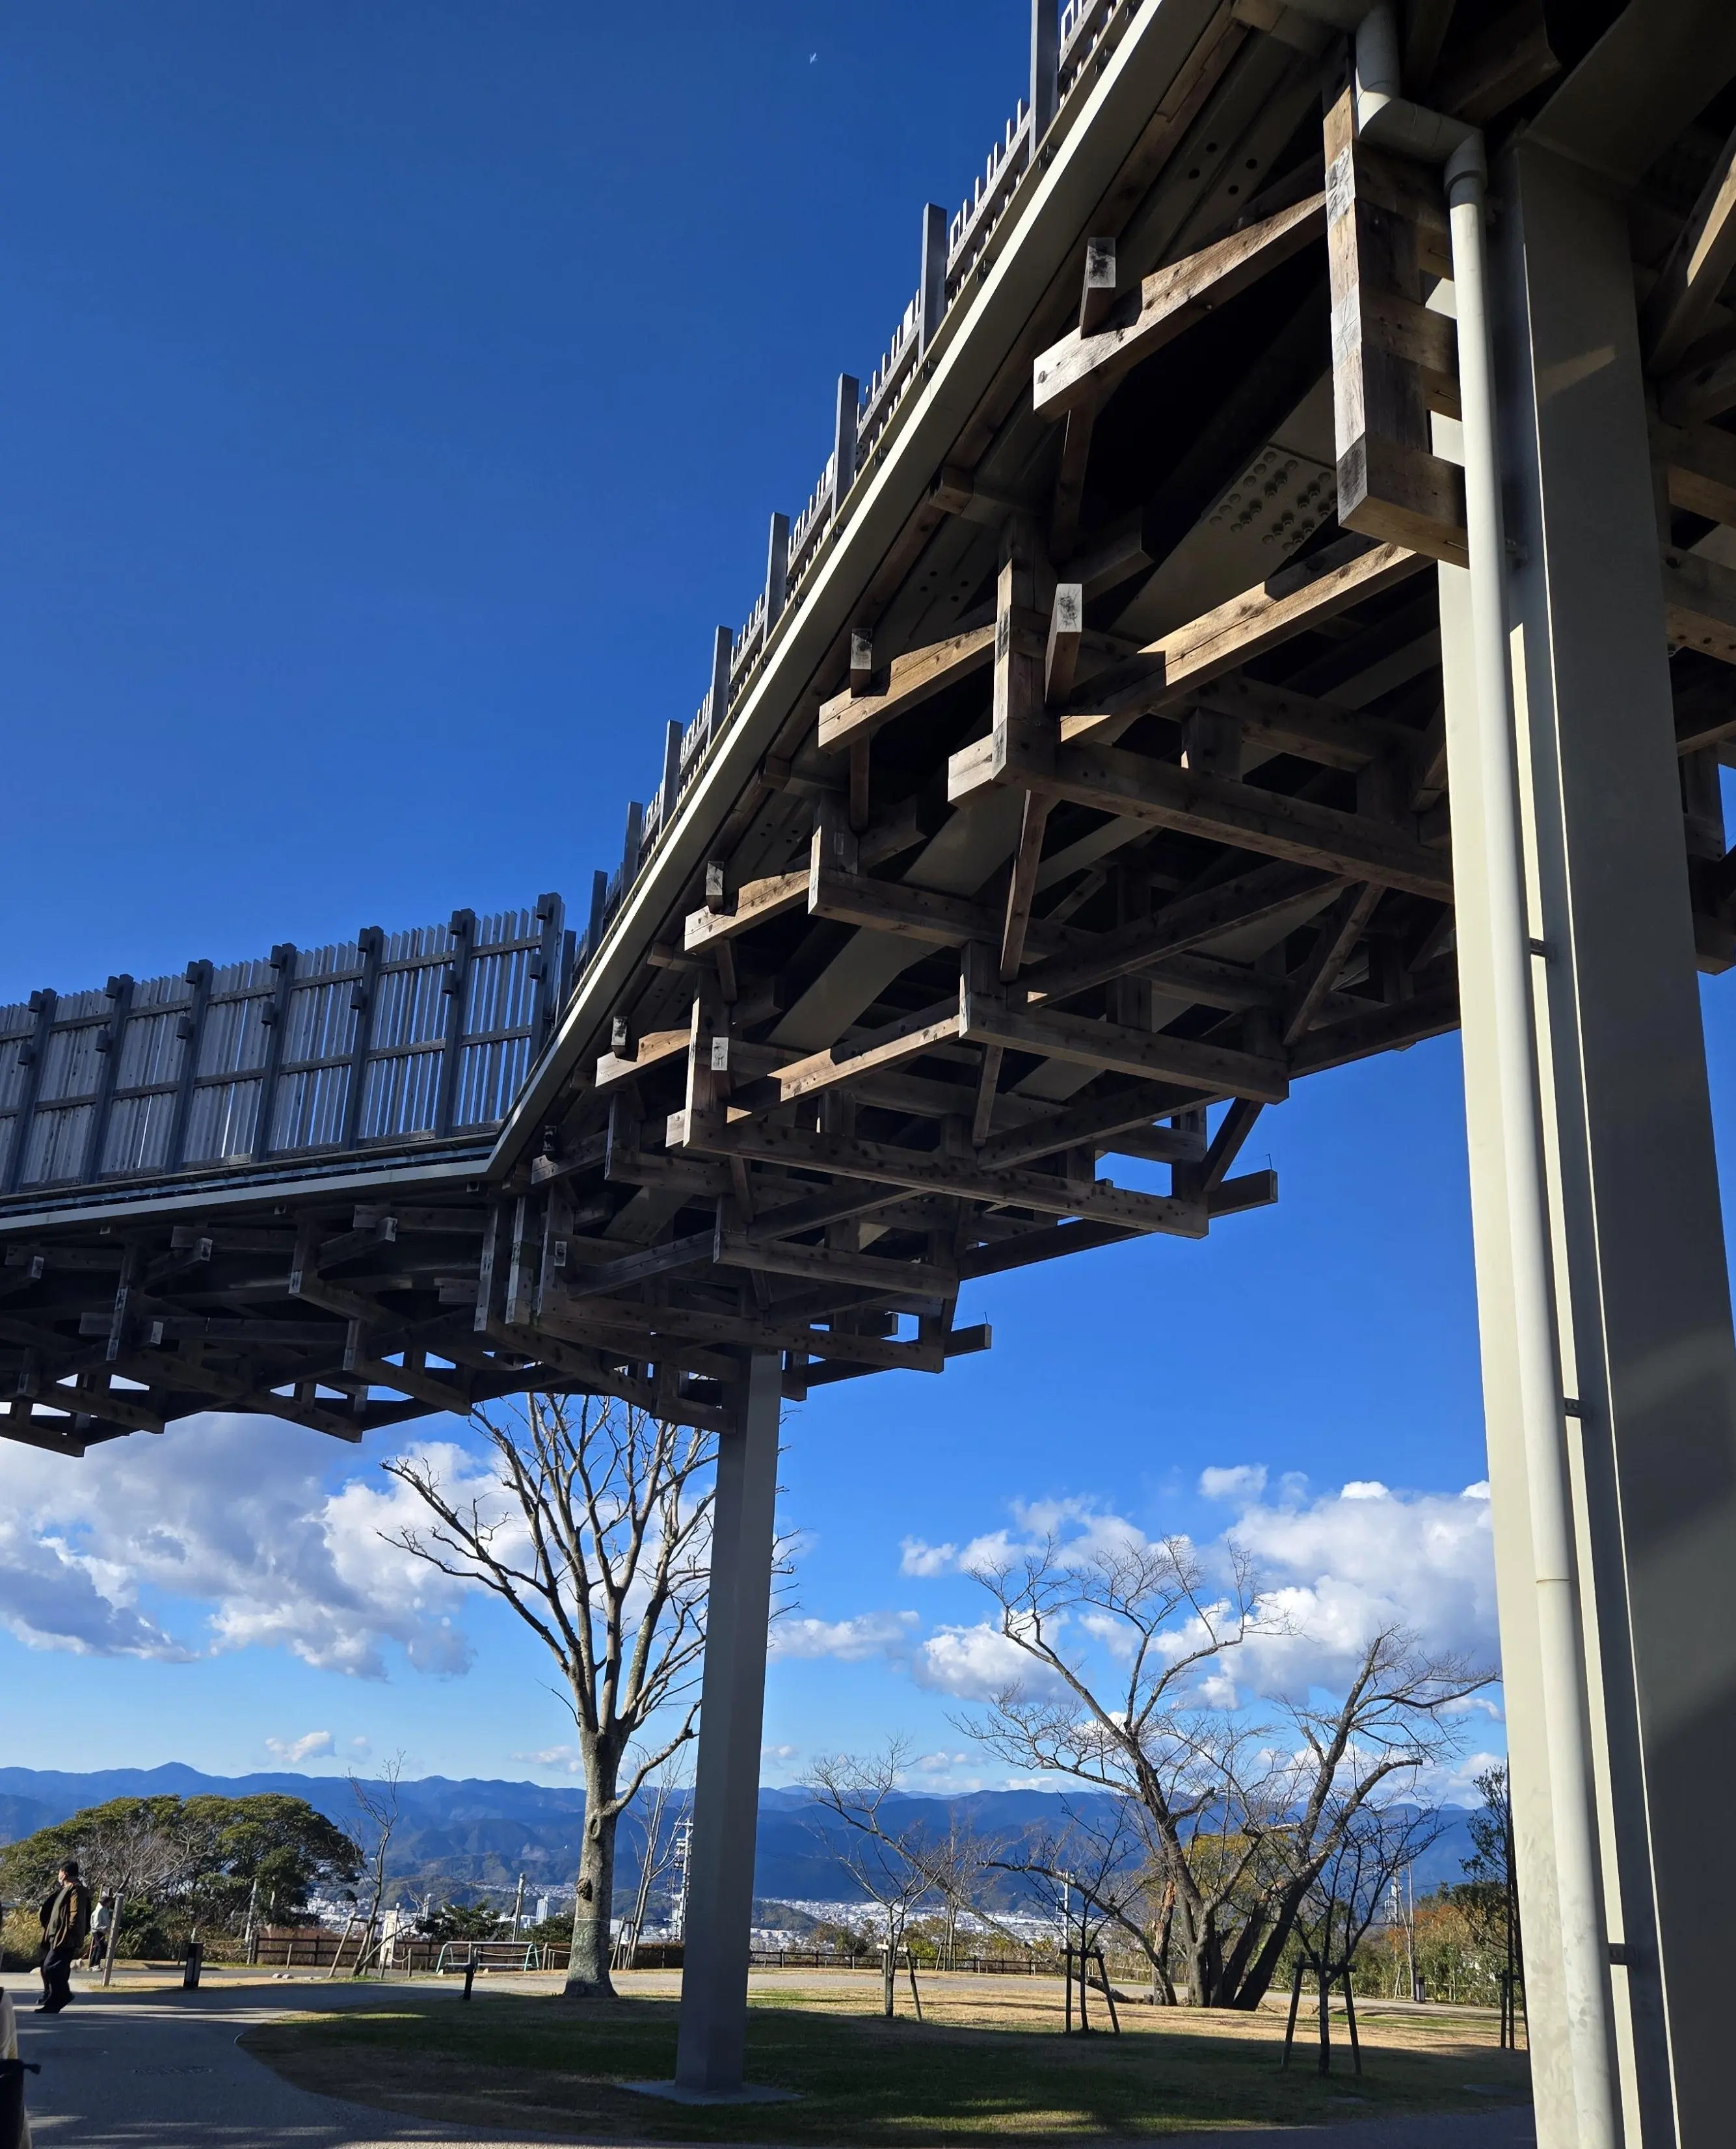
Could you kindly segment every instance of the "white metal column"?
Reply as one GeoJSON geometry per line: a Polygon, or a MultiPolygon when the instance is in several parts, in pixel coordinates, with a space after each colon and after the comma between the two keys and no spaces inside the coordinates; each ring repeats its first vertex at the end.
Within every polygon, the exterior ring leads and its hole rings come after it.
{"type": "Polygon", "coordinates": [[[720,1439],[701,1724],[693,1811],[676,2081],[683,2091],[727,2097],[742,2089],[781,1402],[781,1360],[773,1353],[752,1358],[738,1428],[720,1439]]]}
{"type": "MultiPolygon", "coordinates": [[[[1736,1890],[1736,1838],[1715,1819],[1736,1765],[1736,1365],[1700,1024],[1628,244],[1622,205],[1586,171],[1534,144],[1510,154],[1496,177],[1495,288],[1510,562],[1507,583],[1532,969],[1530,1035],[1544,1148],[1562,1395],[1554,1431],[1570,1472],[1591,1792],[1598,1819],[1601,1934],[1617,2118],[1632,2149],[1707,2149],[1728,2139],[1728,2107],[1718,2011],[1719,1936],[1736,1890]]],[[[1467,576],[1441,571],[1473,1220],[1540,2149],[1579,2149],[1588,2122],[1583,1963],[1558,1889],[1557,1816],[1587,1787],[1547,1733],[1536,1538],[1512,1259],[1512,1108],[1496,1078],[1513,1019],[1497,994],[1491,797],[1477,759],[1467,576]]]]}

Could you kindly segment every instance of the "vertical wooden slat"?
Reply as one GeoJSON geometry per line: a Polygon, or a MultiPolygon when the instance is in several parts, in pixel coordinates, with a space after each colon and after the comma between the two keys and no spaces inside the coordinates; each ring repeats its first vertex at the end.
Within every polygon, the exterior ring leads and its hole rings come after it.
{"type": "Polygon", "coordinates": [[[178,1019],[178,1034],[184,1048],[170,1126],[164,1151],[164,1170],[173,1171],[182,1166],[189,1122],[197,1079],[199,1062],[213,974],[213,964],[202,959],[188,964],[184,975],[190,989],[189,1004],[178,1019]]]}
{"type": "Polygon", "coordinates": [[[277,984],[268,1016],[268,1040],[264,1065],[262,1070],[252,1154],[261,1158],[270,1154],[276,1096],[284,1052],[284,1037],[289,999],[294,986],[297,949],[294,944],[284,943],[273,948],[269,964],[278,974],[277,984]]]}
{"type": "Polygon", "coordinates": [[[12,1153],[7,1162],[3,1190],[9,1195],[19,1186],[26,1149],[40,1092],[43,1065],[58,999],[53,990],[43,989],[31,994],[28,1004],[38,1017],[35,1029],[28,1050],[27,1074],[18,1105],[12,1153]]]}
{"type": "Polygon", "coordinates": [[[365,927],[359,932],[356,943],[362,959],[361,975],[351,991],[357,1019],[352,1047],[342,1135],[344,1147],[352,1148],[357,1144],[365,1095],[369,1053],[372,1039],[379,976],[385,936],[380,927],[365,927]]]}
{"type": "Polygon", "coordinates": [[[106,1046],[98,1039],[101,1063],[82,1170],[77,1176],[88,1184],[99,1179],[108,1126],[112,1112],[126,1026],[130,1012],[135,982],[129,974],[110,976],[104,989],[111,1004],[111,1014],[105,1027],[106,1046]]]}
{"type": "Polygon", "coordinates": [[[435,1120],[435,1132],[443,1136],[450,1132],[461,1056],[468,974],[474,946],[476,920],[474,911],[461,908],[454,912],[448,925],[453,944],[450,966],[442,988],[449,998],[435,1120]]]}

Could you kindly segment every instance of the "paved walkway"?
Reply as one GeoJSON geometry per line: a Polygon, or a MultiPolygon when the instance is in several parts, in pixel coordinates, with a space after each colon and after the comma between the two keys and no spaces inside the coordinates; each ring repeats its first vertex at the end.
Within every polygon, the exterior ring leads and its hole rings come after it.
{"type": "MultiPolygon", "coordinates": [[[[487,2136],[448,2129],[296,2089],[238,2046],[244,2031],[292,2011],[378,2003],[389,1987],[297,1980],[292,1982],[209,1985],[196,1994],[161,1985],[81,1994],[66,2012],[52,2019],[20,2013],[21,2056],[43,2063],[42,2074],[27,2078],[28,2107],[38,2149],[395,2149],[395,2145],[425,2143],[493,2149],[548,2149],[553,2137],[487,2136]]],[[[1174,2149],[1528,2149],[1536,2139],[1530,2111],[1506,2106],[1484,2113],[1422,2119],[1354,2121],[1336,2126],[1165,2137],[1174,2149]]],[[[33,2005],[33,1980],[8,1979],[16,2004],[33,2005]]],[[[562,2149],[590,2149],[567,2140],[562,2149]]]]}

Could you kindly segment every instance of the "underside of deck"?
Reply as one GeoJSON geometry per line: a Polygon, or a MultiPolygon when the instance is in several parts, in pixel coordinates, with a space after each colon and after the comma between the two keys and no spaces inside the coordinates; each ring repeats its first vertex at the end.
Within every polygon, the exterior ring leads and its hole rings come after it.
{"type": "MultiPolygon", "coordinates": [[[[1101,33],[787,597],[769,589],[751,660],[720,675],[726,714],[668,783],[656,837],[586,941],[583,970],[491,1152],[331,1157],[320,1172],[189,1173],[0,1204],[0,1432],[63,1452],[214,1407],[292,1419],[337,1436],[532,1387],[607,1393],[703,1427],[727,1425],[746,1352],[777,1352],[786,1397],[891,1367],[934,1372],[990,1338],[954,1320],[968,1281],[1151,1232],[1189,1238],[1278,1197],[1274,1173],[1237,1169],[1250,1130],[1297,1082],[1454,1029],[1457,1004],[1437,567],[1464,561],[1452,298],[1438,173],[1351,139],[1342,39],[1308,10],[1167,0],[1101,9],[1101,33]],[[1162,1167],[1162,1191],[1117,1186],[1115,1159],[1162,1167]]],[[[1723,969],[1736,950],[1718,768],[1736,732],[1736,320],[1721,297],[1736,249],[1729,95],[1659,121],[1631,202],[1636,291],[1653,384],[1660,572],[1682,766],[1684,885],[1703,969],[1723,969]]],[[[1412,8],[1411,92],[1502,135],[1546,123],[1562,83],[1597,87],[1616,9],[1412,8]]]]}

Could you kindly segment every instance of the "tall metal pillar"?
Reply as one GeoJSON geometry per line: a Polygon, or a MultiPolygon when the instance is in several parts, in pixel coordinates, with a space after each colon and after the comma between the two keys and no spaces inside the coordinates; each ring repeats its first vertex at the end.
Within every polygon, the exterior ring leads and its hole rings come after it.
{"type": "MultiPolygon", "coordinates": [[[[1736,1886],[1736,1836],[1715,1817],[1736,1768],[1736,1362],[1703,1054],[1658,565],[1658,542],[1623,206],[1590,174],[1535,143],[1517,147],[1496,176],[1495,279],[1520,806],[1526,838],[1534,1005],[1531,1036],[1546,1154],[1562,1390],[1559,1427],[1574,1493],[1578,1594],[1612,2031],[1607,2059],[1628,2149],[1708,2149],[1728,2139],[1728,2095],[1718,1970],[1736,1886]]],[[[1512,1311],[1502,1110],[1493,1069],[1504,1040],[1495,1017],[1482,783],[1473,752],[1464,575],[1441,571],[1472,1197],[1539,2149],[1579,2149],[1569,1988],[1552,1816],[1563,1792],[1542,1724],[1540,1641],[1512,1311]]]]}
{"type": "Polygon", "coordinates": [[[700,1731],[693,1812],[676,2078],[677,2087],[699,2096],[727,2097],[742,2090],[781,1401],[781,1359],[773,1353],[752,1357],[738,1427],[720,1439],[700,1731]]]}

